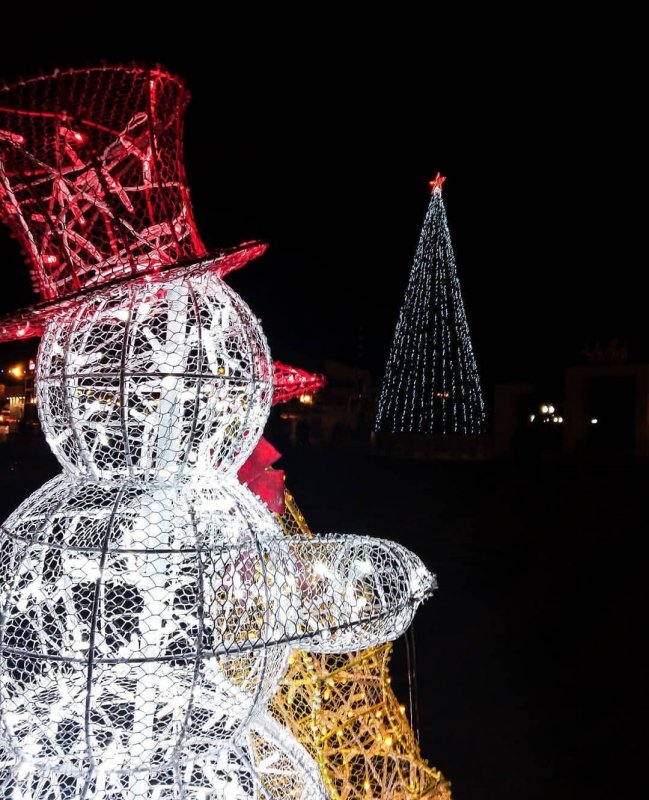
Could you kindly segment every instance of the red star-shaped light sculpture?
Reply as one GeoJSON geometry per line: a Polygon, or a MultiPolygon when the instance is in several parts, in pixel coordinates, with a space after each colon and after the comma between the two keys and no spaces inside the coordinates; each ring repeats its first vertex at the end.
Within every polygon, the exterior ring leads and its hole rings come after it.
{"type": "Polygon", "coordinates": [[[446,177],[442,176],[439,171],[433,180],[432,178],[429,182],[429,186],[431,195],[437,190],[442,191],[442,186],[446,179],[446,177]]]}

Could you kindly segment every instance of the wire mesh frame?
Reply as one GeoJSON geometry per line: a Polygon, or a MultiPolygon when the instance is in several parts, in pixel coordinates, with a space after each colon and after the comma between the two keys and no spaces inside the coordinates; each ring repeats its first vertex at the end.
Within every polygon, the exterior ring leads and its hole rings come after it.
{"type": "Polygon", "coordinates": [[[161,70],[132,67],[105,67],[54,73],[0,89],[0,214],[20,241],[30,262],[34,287],[43,299],[53,299],[109,279],[206,254],[193,218],[182,155],[182,119],[189,96],[181,80],[161,70]]]}
{"type": "Polygon", "coordinates": [[[385,561],[395,546],[362,537],[338,536],[321,541],[288,540],[262,505],[236,482],[170,492],[157,485],[73,483],[63,474],[40,489],[5,522],[0,553],[2,679],[0,683],[4,742],[19,760],[40,755],[40,768],[84,776],[98,770],[156,773],[229,746],[264,710],[284,670],[289,649],[278,645],[307,643],[311,650],[338,651],[398,635],[410,622],[418,597],[403,580],[404,549],[396,562],[385,561]],[[375,557],[394,578],[383,585],[375,557]],[[360,572],[348,570],[360,561],[360,572]]]}
{"type": "MultiPolygon", "coordinates": [[[[292,730],[318,764],[330,800],[393,800],[451,800],[450,785],[439,771],[422,759],[417,742],[405,715],[405,707],[399,705],[390,685],[389,665],[393,644],[387,643],[361,651],[338,654],[320,654],[294,650],[289,661],[289,666],[271,705],[271,712],[292,730]]],[[[285,513],[277,518],[288,536],[313,536],[293,496],[286,490],[285,513]]]]}
{"type": "MultiPolygon", "coordinates": [[[[18,762],[18,771],[0,775],[1,792],[25,800],[100,797],[236,797],[214,771],[238,773],[237,797],[275,796],[285,787],[262,778],[267,757],[252,759],[253,751],[281,750],[294,765],[307,764],[295,742],[275,732],[264,710],[265,690],[279,678],[288,644],[308,640],[311,647],[328,653],[397,636],[433,585],[428,573],[413,555],[392,543],[337,536],[315,543],[288,543],[256,525],[246,533],[246,503],[233,514],[233,488],[210,485],[201,493],[185,479],[214,480],[232,472],[254,445],[261,430],[241,424],[241,413],[262,412],[268,397],[218,398],[237,408],[214,413],[214,426],[225,439],[194,450],[200,425],[184,426],[201,411],[185,380],[208,381],[202,368],[183,370],[184,349],[194,334],[202,346],[229,341],[222,327],[201,338],[202,315],[192,331],[187,322],[189,284],[174,282],[128,304],[132,289],[102,290],[48,327],[41,352],[44,428],[67,473],[36,492],[4,525],[0,693],[4,742],[18,762]],[[208,547],[168,547],[173,537],[196,539],[195,520],[225,507],[229,513],[208,547]],[[210,646],[198,657],[181,649],[190,641],[204,648],[206,595],[215,599],[210,646]],[[132,321],[135,308],[143,336],[128,349],[114,327],[132,321]],[[134,408],[121,384],[127,380],[144,380],[146,399],[134,408]],[[195,670],[201,670],[203,695],[184,708],[183,691],[196,689],[195,670]],[[211,735],[192,753],[190,722],[211,735]],[[115,302],[117,322],[93,311],[102,301],[115,302]],[[162,680],[161,670],[189,667],[184,678],[162,680]],[[144,368],[125,369],[125,353],[144,358],[144,368]],[[197,580],[186,562],[201,573],[206,552],[210,580],[197,580]],[[31,691],[29,713],[21,706],[31,691]],[[138,547],[122,547],[124,538],[138,547]]],[[[157,71],[113,70],[122,92],[109,91],[102,81],[112,70],[83,71],[21,84],[41,98],[0,130],[2,207],[33,263],[35,288],[48,300],[204,252],[193,226],[180,156],[179,105],[171,101],[172,126],[156,130],[154,78],[169,79],[157,71]],[[110,140],[97,149],[97,120],[84,117],[80,92],[89,107],[130,115],[123,127],[105,128],[110,140]],[[182,179],[165,183],[151,177],[166,165],[150,152],[173,127],[171,167],[182,179]],[[134,114],[130,88],[136,84],[147,93],[147,112],[134,114]],[[155,195],[179,198],[178,213],[156,213],[155,195]],[[53,112],[38,91],[51,86],[57,101],[53,112]],[[31,121],[26,135],[15,130],[16,118],[31,121]],[[48,163],[50,152],[37,153],[38,146],[53,147],[57,164],[48,163]]],[[[228,352],[241,369],[256,364],[239,342],[228,352]]],[[[315,781],[304,780],[299,789],[301,800],[321,795],[315,781]]],[[[226,366],[213,377],[215,386],[234,385],[226,366]]],[[[252,327],[244,319],[238,331],[245,337],[252,327]]]]}
{"type": "MultiPolygon", "coordinates": [[[[280,649],[242,656],[236,645],[234,657],[209,661],[203,657],[216,635],[222,643],[233,642],[237,632],[227,625],[234,612],[234,579],[230,573],[230,586],[219,586],[209,559],[210,546],[227,556],[224,540],[240,541],[240,548],[256,549],[250,528],[272,537],[276,532],[263,508],[244,490],[232,487],[169,497],[160,487],[153,493],[132,485],[103,486],[71,483],[60,475],[32,496],[3,526],[2,569],[2,622],[0,638],[3,659],[2,704],[5,740],[16,744],[16,757],[25,756],[25,739],[35,721],[35,730],[56,732],[42,743],[42,753],[51,751],[53,738],[68,769],[76,762],[81,772],[110,757],[114,768],[125,762],[130,770],[164,768],[191,755],[215,751],[221,742],[231,739],[255,707],[273,692],[275,676],[283,670],[284,656],[280,649]],[[156,697],[165,699],[167,712],[146,708],[153,678],[156,684],[156,697]],[[224,626],[216,633],[216,592],[223,592],[224,626]],[[38,702],[48,675],[48,704],[38,702]],[[133,717],[139,707],[147,726],[141,721],[140,733],[133,717]],[[118,547],[130,535],[129,547],[118,547]]],[[[237,622],[251,621],[241,609],[237,622]]],[[[221,584],[229,579],[224,569],[221,584]]]]}
{"type": "Polygon", "coordinates": [[[157,480],[180,480],[192,473],[230,474],[246,460],[260,436],[272,402],[273,366],[266,341],[258,322],[243,301],[215,275],[207,270],[178,278],[126,284],[97,292],[49,326],[39,351],[36,388],[45,437],[64,468],[77,475],[96,480],[134,479],[157,480]]]}

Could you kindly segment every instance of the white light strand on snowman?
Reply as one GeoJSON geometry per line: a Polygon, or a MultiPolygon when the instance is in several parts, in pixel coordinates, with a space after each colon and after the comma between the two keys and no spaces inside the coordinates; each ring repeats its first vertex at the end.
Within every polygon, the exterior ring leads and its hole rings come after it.
{"type": "MultiPolygon", "coordinates": [[[[91,257],[94,266],[82,272],[86,283],[116,260],[119,282],[21,314],[1,329],[22,335],[23,318],[43,328],[35,383],[42,428],[64,471],[28,498],[0,528],[0,799],[12,800],[323,800],[327,797],[316,763],[288,730],[275,721],[267,710],[294,647],[325,653],[349,652],[396,638],[406,630],[419,603],[432,591],[434,580],[418,558],[398,544],[360,536],[286,537],[270,510],[237,479],[237,472],[259,442],[273,396],[273,365],[259,322],[220,276],[250,257],[251,247],[138,275],[143,258],[154,264],[158,251],[142,254],[150,241],[133,227],[137,221],[149,235],[162,231],[178,247],[186,247],[185,228],[158,222],[167,205],[152,197],[155,190],[176,191],[176,219],[192,221],[180,164],[176,183],[154,184],[145,143],[153,134],[161,160],[165,133],[181,129],[165,122],[183,109],[181,84],[163,72],[107,68],[67,73],[22,84],[35,108],[75,99],[97,103],[97,113],[118,113],[101,98],[115,94],[78,90],[93,81],[138,92],[151,124],[131,124],[120,117],[117,156],[108,124],[94,125],[90,111],[80,143],[101,136],[106,166],[79,179],[79,157],[66,146],[71,165],[47,166],[25,149],[33,140],[52,142],[51,125],[68,135],[64,112],[6,116],[7,170],[0,157],[0,198],[9,210],[9,222],[39,227],[35,264],[45,274],[53,262],[44,249],[59,246],[58,266],[91,257]],[[48,216],[31,212],[35,187],[49,206],[48,216]],[[92,248],[75,233],[78,226],[94,231],[92,248]],[[129,206],[121,223],[111,194],[129,206]],[[66,235],[59,240],[54,219],[65,220],[66,235]],[[162,104],[166,96],[171,110],[166,118],[162,104]]],[[[65,287],[78,276],[69,271],[56,284],[65,287]]],[[[27,227],[26,242],[37,241],[27,227]]]]}
{"type": "Polygon", "coordinates": [[[270,512],[236,478],[236,471],[258,442],[272,398],[272,364],[260,326],[239,297],[212,273],[188,274],[183,277],[103,291],[48,328],[41,344],[37,384],[43,430],[65,470],[23,503],[2,527],[1,701],[4,745],[16,758],[17,797],[157,797],[170,780],[188,796],[265,797],[250,737],[270,738],[271,759],[299,798],[324,796],[315,765],[290,736],[271,721],[265,707],[284,671],[290,644],[322,652],[340,652],[394,639],[408,627],[416,606],[431,590],[431,577],[417,558],[397,544],[355,536],[335,536],[313,541],[286,539],[270,512]]]}

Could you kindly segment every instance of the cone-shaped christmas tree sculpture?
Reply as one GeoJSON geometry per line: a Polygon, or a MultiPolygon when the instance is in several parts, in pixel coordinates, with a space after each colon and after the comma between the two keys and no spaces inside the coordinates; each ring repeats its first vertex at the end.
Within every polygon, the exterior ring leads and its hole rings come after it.
{"type": "Polygon", "coordinates": [[[430,183],[432,193],[399,317],[381,389],[375,426],[377,432],[439,435],[454,434],[478,434],[482,432],[484,420],[484,408],[477,367],[461,292],[442,194],[443,177],[438,174],[430,183]]]}
{"type": "MultiPolygon", "coordinates": [[[[343,654],[327,655],[297,651],[292,654],[288,670],[273,701],[272,711],[294,734],[318,764],[330,800],[451,800],[451,787],[440,772],[422,759],[416,738],[408,722],[405,706],[399,704],[390,685],[389,665],[393,644],[388,643],[365,650],[343,654]]],[[[287,535],[313,536],[292,495],[287,490],[285,509],[279,520],[287,535]]]]}
{"type": "MultiPolygon", "coordinates": [[[[42,335],[36,374],[39,413],[43,431],[63,471],[35,492],[0,527],[0,799],[37,800],[326,800],[327,794],[317,763],[303,745],[269,712],[269,703],[287,669],[291,648],[303,647],[314,653],[343,653],[391,641],[406,631],[419,604],[433,591],[434,579],[417,557],[395,542],[349,535],[287,537],[271,512],[237,477],[258,444],[273,398],[275,372],[260,323],[222,277],[261,251],[251,245],[207,254],[195,229],[181,157],[182,114],[187,96],[182,81],[160,70],[103,68],[62,73],[0,89],[0,214],[23,245],[43,303],[0,321],[2,337],[42,335]]],[[[309,378],[283,369],[284,386],[309,378]]]]}

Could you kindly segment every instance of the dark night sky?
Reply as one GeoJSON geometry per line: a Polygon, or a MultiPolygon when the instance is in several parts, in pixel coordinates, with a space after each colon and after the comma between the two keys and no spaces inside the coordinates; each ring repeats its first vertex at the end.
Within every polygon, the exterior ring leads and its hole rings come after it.
{"type": "MultiPolygon", "coordinates": [[[[25,49],[23,40],[9,41],[0,55],[0,75],[10,78],[62,66],[135,60],[160,63],[185,76],[193,97],[187,117],[185,147],[194,204],[203,237],[211,247],[259,237],[272,243],[268,254],[229,280],[262,318],[274,357],[319,369],[327,356],[356,360],[360,335],[365,340],[365,361],[381,374],[428,199],[427,180],[439,170],[446,175],[445,201],[474,343],[485,384],[504,379],[557,377],[565,364],[577,362],[584,342],[618,336],[629,343],[633,358],[646,358],[639,250],[640,213],[632,194],[645,188],[637,170],[641,152],[633,46],[613,58],[605,45],[606,36],[625,46],[622,35],[609,20],[589,21],[589,30],[559,30],[551,19],[537,24],[533,40],[513,41],[496,32],[499,21],[491,18],[478,46],[464,29],[422,31],[423,21],[374,20],[353,31],[330,19],[301,40],[290,32],[256,35],[242,23],[206,24],[206,35],[197,39],[200,24],[170,24],[162,38],[139,22],[119,37],[90,25],[84,36],[62,32],[62,24],[48,21],[25,49]]],[[[32,300],[26,273],[13,239],[1,234],[0,255],[4,289],[0,294],[0,310],[11,310],[32,300]]],[[[4,345],[0,362],[12,355],[4,345]]]]}

